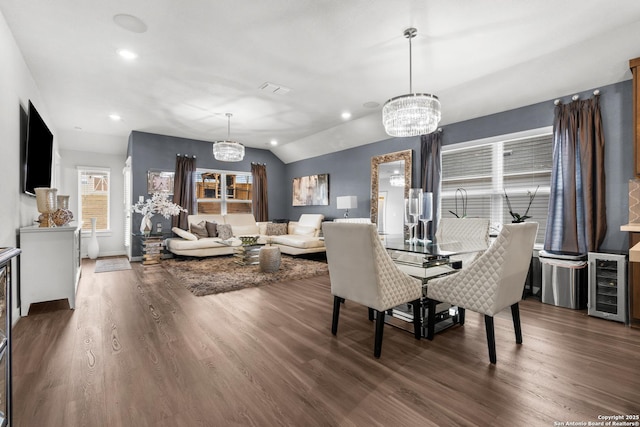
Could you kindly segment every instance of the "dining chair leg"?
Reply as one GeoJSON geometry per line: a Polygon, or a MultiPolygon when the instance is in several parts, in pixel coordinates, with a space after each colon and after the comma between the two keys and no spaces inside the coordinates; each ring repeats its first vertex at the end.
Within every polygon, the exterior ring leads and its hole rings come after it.
{"type": "Polygon", "coordinates": [[[492,316],[485,315],[485,324],[487,339],[490,362],[495,365],[497,359],[496,358],[495,331],[494,333],[494,320],[492,316]]]}
{"type": "Polygon", "coordinates": [[[332,324],[332,328],[331,330],[333,335],[337,334],[338,321],[340,308],[340,304],[345,300],[340,297],[334,295],[333,314],[332,324]]]}
{"type": "Polygon", "coordinates": [[[421,332],[422,326],[420,308],[420,298],[411,302],[413,309],[413,314],[414,334],[415,338],[419,340],[421,339],[422,331],[421,332]]]}
{"type": "Polygon", "coordinates": [[[373,309],[369,307],[368,310],[368,316],[370,321],[373,321],[374,319],[374,311],[373,309]]]}
{"type": "Polygon", "coordinates": [[[464,325],[465,321],[465,309],[461,307],[458,307],[458,313],[459,323],[460,325],[464,325]]]}
{"type": "Polygon", "coordinates": [[[522,343],[522,336],[520,318],[519,309],[519,305],[517,302],[511,306],[511,309],[514,327],[517,345],[522,343]]]}
{"type": "Polygon", "coordinates": [[[376,316],[375,336],[374,351],[374,357],[379,358],[381,354],[381,350],[383,335],[385,311],[377,311],[376,316]]]}
{"type": "Polygon", "coordinates": [[[433,340],[435,331],[435,314],[436,306],[437,302],[432,299],[428,299],[427,306],[427,312],[428,310],[427,319],[427,340],[433,340]]]}

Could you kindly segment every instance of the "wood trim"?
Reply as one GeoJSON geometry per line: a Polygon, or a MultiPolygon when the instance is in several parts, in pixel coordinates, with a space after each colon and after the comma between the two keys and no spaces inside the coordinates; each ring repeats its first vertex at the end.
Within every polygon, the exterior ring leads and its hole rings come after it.
{"type": "MultiPolygon", "coordinates": [[[[629,262],[628,275],[628,290],[627,288],[629,304],[629,321],[631,326],[636,327],[640,327],[640,262],[629,262]]],[[[629,235],[629,247],[631,248],[640,242],[640,233],[635,233],[631,232],[629,235]]]]}
{"type": "Polygon", "coordinates": [[[636,58],[629,61],[629,65],[633,75],[633,117],[634,161],[634,169],[636,177],[640,177],[640,118],[638,117],[640,113],[640,82],[639,84],[640,77],[639,73],[640,69],[640,58],[636,58]]]}

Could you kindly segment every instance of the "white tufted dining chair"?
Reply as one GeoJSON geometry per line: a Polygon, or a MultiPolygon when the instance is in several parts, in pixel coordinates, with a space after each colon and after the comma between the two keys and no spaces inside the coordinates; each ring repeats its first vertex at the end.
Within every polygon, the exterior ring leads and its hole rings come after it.
{"type": "Polygon", "coordinates": [[[495,242],[481,255],[465,269],[453,275],[429,280],[427,287],[428,309],[428,339],[433,339],[435,309],[437,302],[445,302],[459,307],[460,313],[460,323],[464,325],[464,313],[466,309],[484,314],[489,356],[491,363],[496,364],[496,355],[493,316],[507,307],[511,308],[517,344],[522,343],[522,337],[518,303],[521,299],[538,227],[538,223],[520,223],[518,224],[505,224],[495,242]]]}
{"type": "Polygon", "coordinates": [[[374,357],[380,358],[382,342],[385,311],[408,302],[412,303],[414,322],[414,337],[419,340],[421,335],[420,300],[422,293],[422,280],[411,277],[398,269],[380,241],[375,224],[324,222],[323,228],[331,285],[331,292],[334,297],[333,308],[332,334],[336,336],[341,302],[348,300],[361,304],[369,308],[369,320],[373,320],[373,311],[377,311],[375,330],[374,357]]]}
{"type": "Polygon", "coordinates": [[[466,268],[489,247],[490,243],[489,232],[490,224],[490,220],[486,218],[441,218],[436,232],[435,241],[445,250],[456,250],[458,244],[460,248],[470,248],[477,249],[477,251],[459,254],[451,257],[451,261],[462,261],[462,269],[466,268]]]}

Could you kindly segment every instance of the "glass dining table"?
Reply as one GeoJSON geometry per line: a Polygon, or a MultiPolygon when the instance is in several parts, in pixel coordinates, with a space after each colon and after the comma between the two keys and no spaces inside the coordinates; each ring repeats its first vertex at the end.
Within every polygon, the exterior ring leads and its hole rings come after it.
{"type": "MultiPolygon", "coordinates": [[[[423,284],[423,293],[420,310],[422,321],[422,334],[425,338],[427,334],[427,303],[426,292],[429,280],[458,272],[463,267],[461,262],[454,259],[456,255],[479,253],[486,251],[486,245],[481,242],[463,241],[429,242],[417,244],[408,242],[400,235],[381,235],[382,242],[394,262],[400,270],[421,280],[423,284]]],[[[456,324],[459,323],[458,308],[446,303],[436,305],[435,326],[436,333],[456,324]]],[[[413,326],[405,324],[413,322],[413,311],[410,304],[404,304],[390,310],[387,323],[411,332],[413,326]]]]}

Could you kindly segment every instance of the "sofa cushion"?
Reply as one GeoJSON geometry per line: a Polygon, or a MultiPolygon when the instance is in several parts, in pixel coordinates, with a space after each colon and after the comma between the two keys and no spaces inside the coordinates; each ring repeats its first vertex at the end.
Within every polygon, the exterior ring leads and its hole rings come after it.
{"type": "Polygon", "coordinates": [[[188,224],[197,224],[202,221],[206,221],[215,222],[219,224],[225,223],[224,216],[217,214],[199,214],[195,215],[188,215],[188,224]]]}
{"type": "Polygon", "coordinates": [[[321,228],[322,222],[324,219],[324,215],[320,214],[301,214],[299,220],[297,221],[300,226],[312,227],[319,230],[321,228]]]}
{"type": "Polygon", "coordinates": [[[264,234],[272,236],[279,235],[283,235],[287,234],[288,229],[288,225],[285,223],[269,223],[267,224],[266,225],[266,229],[264,234]]]}
{"type": "Polygon", "coordinates": [[[209,237],[206,227],[206,221],[201,221],[200,223],[196,224],[190,224],[190,229],[191,233],[195,235],[200,239],[209,237]]]}
{"type": "Polygon", "coordinates": [[[238,239],[237,243],[234,241],[221,242],[223,240],[217,237],[215,238],[204,238],[193,241],[186,240],[180,239],[168,239],[167,242],[169,249],[178,250],[187,250],[200,249],[220,247],[233,246],[240,245],[241,243],[238,239]]]}
{"type": "Polygon", "coordinates": [[[315,236],[317,229],[309,226],[295,225],[293,228],[293,235],[315,236]]]}
{"type": "Polygon", "coordinates": [[[231,225],[232,229],[232,232],[234,236],[247,236],[258,235],[260,234],[258,225],[231,225]]]}
{"type": "Polygon", "coordinates": [[[205,221],[205,226],[207,231],[208,237],[217,237],[218,234],[217,229],[217,223],[214,221],[205,221]]]}
{"type": "Polygon", "coordinates": [[[324,241],[319,239],[319,238],[307,235],[284,235],[280,236],[273,236],[271,239],[271,243],[285,245],[304,249],[313,248],[324,247],[324,241]]]}
{"type": "Polygon", "coordinates": [[[217,226],[217,230],[218,236],[220,239],[225,240],[229,239],[234,236],[233,235],[232,226],[228,224],[218,224],[217,226]]]}
{"type": "Polygon", "coordinates": [[[181,229],[177,227],[173,227],[172,230],[175,234],[185,239],[190,241],[194,241],[198,240],[198,237],[188,231],[184,230],[181,229]]]}

